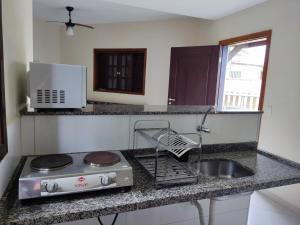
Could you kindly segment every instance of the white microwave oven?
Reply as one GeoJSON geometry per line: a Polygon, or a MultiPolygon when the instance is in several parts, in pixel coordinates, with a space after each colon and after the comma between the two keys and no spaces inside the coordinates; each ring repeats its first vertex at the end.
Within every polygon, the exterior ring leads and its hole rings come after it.
{"type": "Polygon", "coordinates": [[[86,66],[74,65],[54,64],[38,63],[34,62],[30,64],[29,81],[28,86],[30,101],[30,106],[33,108],[81,108],[86,107],[86,82],[87,70],[86,66]]]}

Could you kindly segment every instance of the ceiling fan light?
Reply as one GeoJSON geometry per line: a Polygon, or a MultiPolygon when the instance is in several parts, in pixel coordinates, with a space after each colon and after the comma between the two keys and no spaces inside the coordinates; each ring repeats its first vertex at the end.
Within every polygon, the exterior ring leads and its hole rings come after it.
{"type": "Polygon", "coordinates": [[[70,26],[68,26],[66,30],[66,34],[69,36],[74,36],[74,31],[72,27],[70,26]]]}

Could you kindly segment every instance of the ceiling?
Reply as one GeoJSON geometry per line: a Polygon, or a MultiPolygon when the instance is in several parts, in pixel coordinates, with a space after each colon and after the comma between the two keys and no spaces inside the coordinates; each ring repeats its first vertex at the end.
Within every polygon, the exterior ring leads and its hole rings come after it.
{"type": "Polygon", "coordinates": [[[141,21],[165,19],[181,17],[187,16],[192,17],[215,20],[261,3],[268,0],[50,0],[33,0],[33,13],[35,18],[42,20],[58,20],[65,21],[67,18],[67,14],[64,7],[68,5],[76,7],[73,16],[75,22],[85,23],[89,24],[118,22],[141,21]]]}
{"type": "Polygon", "coordinates": [[[139,7],[156,10],[163,12],[173,13],[176,14],[195,17],[205,19],[215,20],[253,6],[267,1],[268,0],[107,0],[107,1],[139,7]]]}
{"type": "Polygon", "coordinates": [[[60,21],[66,21],[68,17],[64,6],[72,6],[75,8],[72,16],[73,22],[83,23],[87,24],[108,23],[119,22],[142,21],[155,20],[176,18],[182,16],[169,13],[161,12],[155,10],[151,10],[114,3],[102,0],[33,0],[33,17],[40,20],[45,21],[49,20],[60,21]]]}

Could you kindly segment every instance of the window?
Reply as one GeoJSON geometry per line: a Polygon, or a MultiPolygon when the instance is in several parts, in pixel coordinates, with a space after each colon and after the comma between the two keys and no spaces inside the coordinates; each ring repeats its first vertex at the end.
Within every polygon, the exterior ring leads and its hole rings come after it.
{"type": "Polygon", "coordinates": [[[230,71],[230,75],[229,78],[232,79],[241,79],[242,75],[242,71],[230,71]]]}
{"type": "Polygon", "coordinates": [[[122,93],[131,94],[144,95],[145,90],[146,54],[146,49],[94,49],[94,91],[107,92],[122,93]]]}
{"type": "Polygon", "coordinates": [[[5,105],[5,97],[4,92],[5,94],[4,85],[4,77],[3,50],[3,43],[2,24],[2,1],[0,1],[0,161],[3,159],[7,152],[7,145],[6,128],[6,124],[5,105]]]}
{"type": "Polygon", "coordinates": [[[219,42],[222,48],[222,53],[221,74],[219,83],[218,104],[219,110],[236,110],[241,111],[262,110],[264,97],[266,79],[271,37],[271,30],[270,30],[225,40],[219,42]]]}

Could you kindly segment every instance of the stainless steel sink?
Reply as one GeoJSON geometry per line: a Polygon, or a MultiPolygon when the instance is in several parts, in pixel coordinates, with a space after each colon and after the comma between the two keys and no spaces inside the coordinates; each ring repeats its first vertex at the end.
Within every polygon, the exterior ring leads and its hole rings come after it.
{"type": "Polygon", "coordinates": [[[254,173],[249,169],[244,167],[238,163],[234,161],[225,159],[208,159],[206,160],[201,160],[200,165],[200,172],[202,176],[216,177],[221,178],[228,178],[226,179],[245,177],[254,175],[254,173]]]}

